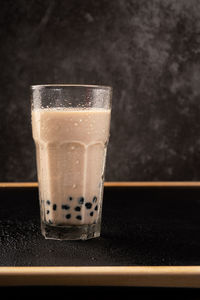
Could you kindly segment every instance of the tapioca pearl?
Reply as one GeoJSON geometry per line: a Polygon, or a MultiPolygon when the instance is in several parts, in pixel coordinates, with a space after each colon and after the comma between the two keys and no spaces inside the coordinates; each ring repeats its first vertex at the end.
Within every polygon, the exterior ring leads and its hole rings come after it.
{"type": "Polygon", "coordinates": [[[68,199],[70,200],[68,201],[72,201],[73,199],[74,198],[70,196],[68,199]]]}
{"type": "Polygon", "coordinates": [[[62,209],[68,210],[69,208],[70,210],[70,206],[65,204],[66,205],[62,205],[62,209]]]}
{"type": "Polygon", "coordinates": [[[82,216],[81,215],[77,215],[76,218],[76,219],[81,220],[82,220],[82,216]]]}
{"type": "Polygon", "coordinates": [[[57,208],[57,204],[53,204],[53,210],[55,211],[57,208]]]}
{"type": "Polygon", "coordinates": [[[65,219],[70,219],[71,218],[71,214],[67,214],[65,217],[67,218],[65,219]]]}
{"type": "Polygon", "coordinates": [[[90,213],[91,218],[94,214],[93,210],[91,213],[90,211],[90,213]]]}
{"type": "Polygon", "coordinates": [[[93,203],[96,203],[97,201],[97,197],[95,195],[93,198],[93,203]]]}
{"type": "Polygon", "coordinates": [[[47,199],[46,204],[50,205],[51,202],[48,200],[47,199]]]}
{"type": "Polygon", "coordinates": [[[47,209],[46,214],[49,214],[50,211],[48,210],[47,209]]]}
{"type": "Polygon", "coordinates": [[[83,204],[84,202],[84,197],[80,197],[78,200],[78,202],[79,204],[83,204]]]}
{"type": "Polygon", "coordinates": [[[87,209],[91,209],[92,205],[92,203],[88,202],[86,202],[85,205],[87,209]]]}
{"type": "Polygon", "coordinates": [[[98,205],[96,205],[94,209],[96,212],[98,209],[98,205]]]}
{"type": "Polygon", "coordinates": [[[79,206],[77,206],[73,209],[75,209],[75,211],[81,211],[81,207],[79,206]]]}

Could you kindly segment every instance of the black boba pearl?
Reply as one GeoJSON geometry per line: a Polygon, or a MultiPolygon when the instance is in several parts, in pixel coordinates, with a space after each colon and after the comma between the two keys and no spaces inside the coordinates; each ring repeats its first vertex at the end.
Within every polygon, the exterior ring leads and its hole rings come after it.
{"type": "Polygon", "coordinates": [[[69,199],[71,201],[74,199],[70,196],[69,199]]]}
{"type": "Polygon", "coordinates": [[[91,213],[90,211],[90,216],[93,216],[94,214],[93,210],[91,213]]]}
{"type": "Polygon", "coordinates": [[[72,218],[71,217],[71,214],[67,214],[66,217],[68,219],[72,218]]]}
{"type": "Polygon", "coordinates": [[[97,196],[93,197],[93,203],[96,203],[97,201],[97,197],[95,197],[97,196]]]}
{"type": "Polygon", "coordinates": [[[50,211],[48,210],[47,209],[46,214],[49,214],[50,211]]]}
{"type": "Polygon", "coordinates": [[[96,205],[94,209],[97,211],[98,209],[98,205],[96,205]]]}
{"type": "Polygon", "coordinates": [[[76,217],[78,220],[82,220],[82,216],[81,215],[77,215],[76,217]]]}
{"type": "Polygon", "coordinates": [[[92,205],[92,203],[88,202],[86,202],[85,205],[87,209],[91,209],[92,205]]]}
{"type": "Polygon", "coordinates": [[[70,206],[68,205],[62,205],[62,209],[68,210],[69,208],[70,210],[70,206]]]}
{"type": "Polygon", "coordinates": [[[81,207],[80,206],[76,206],[75,209],[75,211],[80,211],[81,209],[81,207]]]}
{"type": "Polygon", "coordinates": [[[80,197],[78,201],[79,204],[83,204],[84,202],[84,198],[82,197],[80,197]]]}
{"type": "Polygon", "coordinates": [[[50,205],[50,201],[48,200],[45,202],[49,205],[50,205]]]}
{"type": "Polygon", "coordinates": [[[56,210],[57,209],[57,205],[55,204],[53,204],[53,210],[56,210]]]}

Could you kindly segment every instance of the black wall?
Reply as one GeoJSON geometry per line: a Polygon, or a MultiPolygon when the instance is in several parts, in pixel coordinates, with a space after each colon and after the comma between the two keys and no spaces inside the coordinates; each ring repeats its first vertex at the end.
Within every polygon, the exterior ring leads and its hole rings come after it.
{"type": "Polygon", "coordinates": [[[149,180],[200,180],[200,1],[196,0],[77,0],[5,0],[0,2],[0,85],[0,181],[29,181],[36,180],[35,150],[32,138],[30,119],[30,97],[29,88],[30,84],[55,83],[79,83],[112,85],[114,89],[111,134],[107,160],[106,179],[110,181],[120,180],[149,180]]]}

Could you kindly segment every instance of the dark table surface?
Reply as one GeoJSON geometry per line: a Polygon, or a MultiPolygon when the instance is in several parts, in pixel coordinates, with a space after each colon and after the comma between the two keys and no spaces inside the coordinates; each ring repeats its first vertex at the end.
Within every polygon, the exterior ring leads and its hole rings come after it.
{"type": "Polygon", "coordinates": [[[100,238],[83,241],[63,241],[45,240],[40,231],[38,190],[36,187],[16,188],[0,187],[0,242],[1,246],[0,257],[0,266],[138,266],[163,266],[200,265],[200,187],[105,187],[102,218],[102,229],[100,238]]]}

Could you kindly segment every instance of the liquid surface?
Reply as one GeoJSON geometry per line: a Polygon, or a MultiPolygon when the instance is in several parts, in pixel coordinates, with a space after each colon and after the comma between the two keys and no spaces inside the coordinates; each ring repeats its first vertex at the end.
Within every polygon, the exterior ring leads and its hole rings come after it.
{"type": "Polygon", "coordinates": [[[55,109],[38,109],[32,111],[32,124],[33,136],[36,146],[38,176],[40,196],[41,218],[45,222],[56,226],[90,224],[98,222],[101,214],[104,170],[107,144],[109,138],[110,116],[110,110],[96,109],[65,109],[57,108],[55,109]]]}

